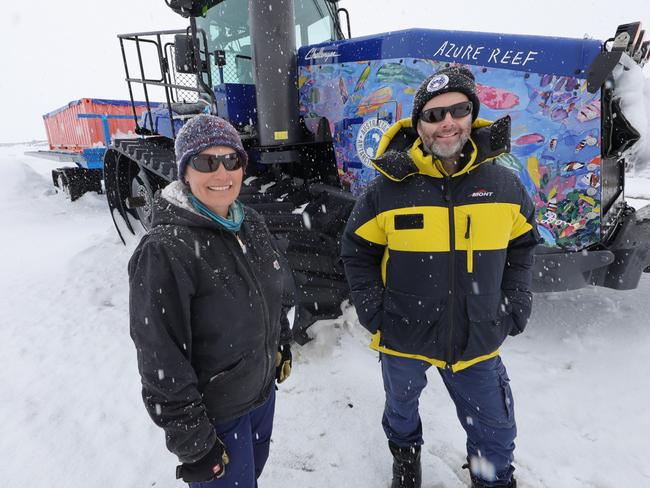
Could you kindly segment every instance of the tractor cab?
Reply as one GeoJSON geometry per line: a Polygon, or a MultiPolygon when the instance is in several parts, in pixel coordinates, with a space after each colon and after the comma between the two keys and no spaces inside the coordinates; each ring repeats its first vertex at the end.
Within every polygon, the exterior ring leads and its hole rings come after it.
{"type": "Polygon", "coordinates": [[[291,127],[283,128],[274,127],[273,132],[291,134],[285,140],[262,136],[261,145],[268,146],[294,144],[302,140],[296,134],[298,108],[295,76],[297,51],[301,46],[343,39],[336,2],[329,0],[294,0],[292,10],[286,7],[273,9],[273,2],[261,0],[246,1],[238,0],[206,1],[169,0],[168,4],[174,10],[189,19],[189,27],[183,30],[135,33],[119,35],[130,92],[141,91],[143,100],[162,102],[161,106],[151,106],[139,117],[138,132],[145,135],[158,135],[173,139],[187,117],[203,112],[215,113],[231,122],[246,136],[255,137],[259,126],[276,126],[279,122],[259,121],[259,112],[277,115],[277,120],[292,121],[291,127]],[[256,89],[255,79],[264,79],[263,87],[256,89]],[[282,104],[284,109],[276,110],[282,104]]]}
{"type": "MultiPolygon", "coordinates": [[[[225,0],[207,10],[204,16],[196,18],[197,28],[207,34],[208,52],[211,58],[212,79],[222,84],[254,84],[249,14],[249,2],[238,0],[225,0]],[[219,53],[221,62],[214,58],[214,53],[219,53]]],[[[335,18],[336,13],[331,8],[331,3],[324,0],[296,0],[294,4],[296,49],[304,46],[338,39],[335,18]]]]}
{"type": "MultiPolygon", "coordinates": [[[[197,32],[200,39],[205,39],[208,49],[201,48],[202,63],[210,69],[210,77],[206,72],[202,74],[204,82],[213,88],[217,109],[217,113],[241,129],[257,124],[256,115],[255,74],[251,36],[251,2],[238,0],[225,0],[206,10],[204,14],[195,18],[197,32]]],[[[294,16],[293,25],[295,37],[294,52],[302,46],[341,39],[336,10],[332,3],[325,0],[295,0],[294,5],[294,16]]],[[[272,14],[272,4],[268,3],[269,13],[272,14]]]]}

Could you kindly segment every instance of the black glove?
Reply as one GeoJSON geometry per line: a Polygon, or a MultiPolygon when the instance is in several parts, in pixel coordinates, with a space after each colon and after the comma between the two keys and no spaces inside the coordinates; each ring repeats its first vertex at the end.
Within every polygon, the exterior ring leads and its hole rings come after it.
{"type": "Polygon", "coordinates": [[[291,373],[292,363],[292,356],[290,347],[289,343],[285,345],[280,345],[276,354],[276,358],[275,362],[276,368],[276,382],[281,383],[289,377],[291,373]]]}
{"type": "Polygon", "coordinates": [[[224,445],[221,440],[217,437],[214,447],[202,458],[192,463],[184,463],[176,467],[176,479],[182,479],[186,482],[203,482],[210,481],[217,478],[221,478],[225,473],[225,466],[229,461],[224,445]]]}

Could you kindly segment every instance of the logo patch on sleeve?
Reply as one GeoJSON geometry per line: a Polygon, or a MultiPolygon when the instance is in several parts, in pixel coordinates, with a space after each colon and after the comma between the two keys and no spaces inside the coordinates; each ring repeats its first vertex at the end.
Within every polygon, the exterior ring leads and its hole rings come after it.
{"type": "Polygon", "coordinates": [[[420,229],[424,229],[424,217],[422,213],[418,214],[414,214],[394,215],[394,226],[395,230],[420,229]]]}

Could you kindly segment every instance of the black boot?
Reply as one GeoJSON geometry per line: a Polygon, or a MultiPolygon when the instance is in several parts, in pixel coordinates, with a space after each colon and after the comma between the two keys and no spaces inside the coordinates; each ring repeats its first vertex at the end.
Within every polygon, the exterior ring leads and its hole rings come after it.
{"type": "Polygon", "coordinates": [[[399,447],[389,440],[389,447],[394,459],[393,464],[393,476],[391,488],[420,488],[422,475],[420,456],[421,450],[420,446],[414,446],[406,448],[399,447]]]}
{"type": "MultiPolygon", "coordinates": [[[[470,470],[471,488],[488,488],[484,481],[477,477],[471,472],[470,468],[469,459],[467,464],[462,465],[462,469],[466,469],[470,470]]],[[[512,477],[508,483],[504,483],[497,485],[492,486],[492,488],[517,488],[516,478],[512,477]]],[[[511,465],[510,470],[510,475],[514,469],[511,465]]]]}
{"type": "MultiPolygon", "coordinates": [[[[483,481],[477,478],[473,475],[470,475],[472,483],[472,488],[487,488],[483,481]]],[[[517,488],[516,478],[512,477],[509,483],[502,484],[494,486],[493,488],[517,488]]]]}

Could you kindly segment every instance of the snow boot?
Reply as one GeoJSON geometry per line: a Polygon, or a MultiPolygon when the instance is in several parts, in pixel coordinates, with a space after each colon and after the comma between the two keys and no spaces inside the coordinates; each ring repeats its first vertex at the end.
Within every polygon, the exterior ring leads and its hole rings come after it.
{"type": "MultiPolygon", "coordinates": [[[[462,469],[466,469],[470,470],[471,488],[517,488],[516,478],[512,477],[508,483],[504,483],[496,485],[487,485],[485,481],[475,476],[471,471],[469,462],[463,465],[462,464],[462,469]]],[[[511,465],[510,472],[514,471],[514,469],[511,465]]]]}
{"type": "Polygon", "coordinates": [[[391,488],[421,488],[421,482],[422,474],[420,457],[421,451],[420,446],[414,446],[406,448],[399,447],[389,440],[389,448],[393,456],[393,476],[391,488]]]}
{"type": "MultiPolygon", "coordinates": [[[[488,488],[486,484],[484,484],[483,480],[478,479],[474,475],[470,475],[472,483],[471,488],[488,488]]],[[[506,484],[492,485],[492,488],[517,488],[516,478],[512,477],[509,483],[506,484]]]]}

